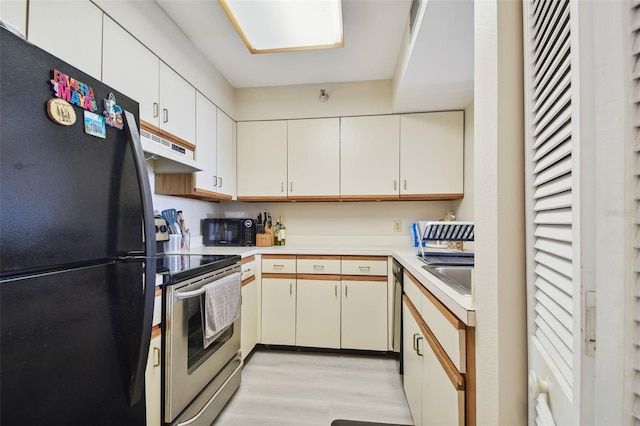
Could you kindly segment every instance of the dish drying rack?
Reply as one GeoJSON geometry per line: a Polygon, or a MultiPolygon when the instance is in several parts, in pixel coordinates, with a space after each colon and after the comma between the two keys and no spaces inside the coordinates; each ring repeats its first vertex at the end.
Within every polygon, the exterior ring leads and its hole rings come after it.
{"type": "MultiPolygon", "coordinates": [[[[418,223],[419,229],[421,229],[421,242],[434,241],[474,241],[474,222],[456,221],[423,221],[418,223]]],[[[420,244],[421,255],[425,257],[424,248],[425,244],[420,244]]],[[[460,252],[456,251],[451,253],[459,254],[460,252]]],[[[442,251],[441,255],[448,253],[442,251]]]]}

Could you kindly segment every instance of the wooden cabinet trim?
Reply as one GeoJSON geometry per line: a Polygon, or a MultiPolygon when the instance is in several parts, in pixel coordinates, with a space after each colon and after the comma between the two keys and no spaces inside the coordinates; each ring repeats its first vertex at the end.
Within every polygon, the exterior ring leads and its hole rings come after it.
{"type": "Polygon", "coordinates": [[[194,173],[183,173],[167,174],[157,173],[155,176],[155,194],[178,196],[186,198],[217,202],[231,200],[233,196],[215,192],[201,189],[195,187],[194,173]]]}
{"type": "Polygon", "coordinates": [[[455,365],[448,356],[446,352],[428,326],[417,309],[406,294],[403,294],[403,300],[417,323],[426,340],[429,344],[439,362],[446,373],[455,389],[459,391],[465,391],[465,378],[458,370],[455,365]]]}
{"type": "Polygon", "coordinates": [[[236,197],[238,201],[253,202],[276,202],[289,201],[286,196],[240,196],[240,195],[236,197]]]}
{"type": "Polygon", "coordinates": [[[199,197],[203,199],[210,200],[220,201],[222,200],[227,201],[232,199],[231,195],[224,194],[211,191],[198,188],[194,188],[193,192],[194,196],[199,197]]]}
{"type": "Polygon", "coordinates": [[[277,273],[263,273],[262,275],[262,279],[271,279],[269,278],[278,279],[293,279],[295,280],[297,278],[296,274],[292,273],[281,273],[283,274],[277,273]]]}
{"type": "Polygon", "coordinates": [[[301,195],[287,195],[287,201],[313,202],[341,201],[339,195],[328,195],[324,196],[314,195],[307,196],[301,195]]]}
{"type": "Polygon", "coordinates": [[[312,259],[331,260],[340,260],[341,256],[337,255],[296,255],[297,259],[309,259],[314,260],[312,259]]]}
{"type": "Polygon", "coordinates": [[[296,255],[282,254],[263,254],[262,257],[263,260],[268,259],[296,259],[296,255]]]}
{"type": "Polygon", "coordinates": [[[471,426],[476,426],[476,420],[476,354],[475,327],[468,327],[465,334],[466,344],[466,362],[465,385],[465,412],[466,425],[471,426]]]}
{"type": "Polygon", "coordinates": [[[155,297],[157,297],[162,295],[162,286],[158,285],[157,287],[156,285],[155,292],[155,297]]]}
{"type": "Polygon", "coordinates": [[[319,280],[336,281],[340,281],[342,277],[341,275],[325,274],[297,274],[296,277],[299,280],[319,280]]]}
{"type": "Polygon", "coordinates": [[[251,262],[255,260],[255,255],[250,255],[252,256],[246,257],[241,259],[241,264],[243,265],[247,263],[251,262]]]}
{"type": "Polygon", "coordinates": [[[245,285],[249,284],[254,281],[256,280],[255,275],[252,276],[247,278],[241,281],[241,287],[245,286],[245,285]]]}
{"type": "Polygon", "coordinates": [[[433,201],[452,200],[459,199],[463,198],[464,194],[460,193],[453,193],[449,194],[399,194],[399,201],[433,201]]]}
{"type": "Polygon", "coordinates": [[[161,329],[160,325],[157,325],[153,327],[151,331],[151,339],[155,338],[161,335],[161,329]]]}
{"type": "Polygon", "coordinates": [[[457,317],[428,290],[417,280],[414,276],[407,272],[405,275],[409,277],[410,279],[418,288],[436,307],[454,327],[458,330],[463,330],[467,327],[462,320],[457,317]]]}
{"type": "Polygon", "coordinates": [[[375,261],[382,261],[386,262],[388,257],[384,256],[380,256],[362,255],[344,255],[340,257],[343,259],[341,260],[354,260],[375,261]]]}
{"type": "Polygon", "coordinates": [[[196,150],[196,145],[185,140],[171,133],[161,129],[154,125],[143,120],[140,120],[140,127],[141,129],[154,134],[172,142],[187,149],[194,151],[196,150]]]}
{"type": "Polygon", "coordinates": [[[380,282],[384,281],[384,282],[388,281],[388,277],[386,276],[382,276],[354,275],[341,275],[341,279],[344,281],[373,281],[380,282]]]}

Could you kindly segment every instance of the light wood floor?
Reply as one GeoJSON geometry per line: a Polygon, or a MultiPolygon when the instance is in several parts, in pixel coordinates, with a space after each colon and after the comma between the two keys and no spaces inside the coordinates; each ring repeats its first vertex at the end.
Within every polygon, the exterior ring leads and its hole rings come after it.
{"type": "Polygon", "coordinates": [[[214,423],[215,426],[241,425],[246,426],[329,426],[332,420],[345,419],[411,425],[412,421],[395,360],[390,358],[370,356],[271,351],[257,351],[244,367],[241,386],[214,423]]]}

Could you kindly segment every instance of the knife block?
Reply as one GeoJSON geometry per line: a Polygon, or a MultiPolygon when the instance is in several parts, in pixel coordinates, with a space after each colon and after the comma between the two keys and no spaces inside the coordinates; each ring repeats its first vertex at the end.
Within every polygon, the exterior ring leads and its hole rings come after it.
{"type": "Polygon", "coordinates": [[[274,232],[273,227],[265,227],[265,233],[260,233],[256,234],[256,246],[261,247],[266,247],[274,245],[274,232]]]}

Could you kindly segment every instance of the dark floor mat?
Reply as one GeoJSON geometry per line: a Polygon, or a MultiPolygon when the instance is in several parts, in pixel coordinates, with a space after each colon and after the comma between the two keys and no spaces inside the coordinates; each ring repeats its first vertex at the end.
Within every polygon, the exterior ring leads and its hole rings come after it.
{"type": "Polygon", "coordinates": [[[405,425],[385,423],[370,422],[360,421],[348,420],[339,419],[332,421],[331,426],[412,426],[410,425],[405,425]]]}

